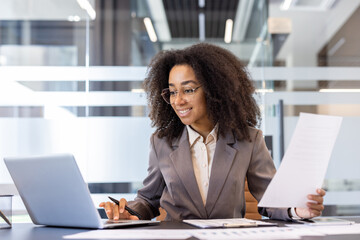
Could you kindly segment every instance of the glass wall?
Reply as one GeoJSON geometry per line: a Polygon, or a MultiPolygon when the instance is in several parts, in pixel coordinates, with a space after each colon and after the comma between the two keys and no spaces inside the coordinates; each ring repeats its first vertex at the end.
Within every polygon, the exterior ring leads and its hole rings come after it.
{"type": "MultiPolygon", "coordinates": [[[[267,33],[266,29],[267,5],[264,1],[250,2],[234,0],[221,1],[123,0],[98,0],[94,1],[54,0],[20,1],[4,0],[0,12],[0,93],[0,158],[7,156],[22,156],[67,152],[74,154],[81,170],[93,193],[112,193],[117,197],[124,196],[131,199],[147,173],[149,141],[150,136],[153,131],[147,116],[146,97],[142,89],[142,82],[146,73],[146,66],[154,55],[162,49],[181,48],[202,41],[212,42],[233,51],[246,63],[251,62],[251,66],[263,66],[267,33]],[[231,33],[225,37],[225,31],[231,33]]],[[[0,193],[17,193],[4,164],[0,160],[0,193]]],[[[24,209],[17,195],[14,206],[16,211],[24,209]]],[[[101,194],[94,194],[94,202],[105,200],[101,194]]]]}
{"type": "MultiPolygon", "coordinates": [[[[257,98],[262,110],[263,119],[260,128],[264,131],[275,162],[278,167],[292,134],[300,112],[305,112],[344,116],[343,125],[329,167],[324,187],[328,190],[327,207],[328,214],[359,214],[360,181],[356,171],[360,164],[359,155],[356,147],[359,143],[360,128],[356,124],[359,119],[359,53],[357,43],[356,23],[359,17],[359,0],[351,1],[341,0],[335,1],[227,0],[56,0],[3,0],[0,15],[0,159],[5,156],[32,155],[66,152],[74,154],[92,193],[113,193],[116,197],[124,196],[131,200],[146,174],[148,158],[149,138],[153,130],[147,115],[146,97],[142,89],[142,82],[146,74],[146,66],[156,53],[165,49],[178,49],[200,42],[209,42],[229,49],[247,65],[258,90],[257,98]]],[[[0,160],[0,193],[17,193],[4,164],[0,160]]],[[[15,197],[15,209],[24,209],[19,198],[15,197]]],[[[95,203],[104,200],[102,194],[93,194],[95,203]]]]}
{"type": "Polygon", "coordinates": [[[360,177],[358,173],[360,166],[360,153],[357,147],[360,143],[360,130],[359,126],[360,116],[359,108],[360,98],[360,53],[358,44],[360,36],[355,29],[360,19],[360,1],[323,1],[269,1],[269,29],[271,33],[273,54],[273,67],[264,68],[264,79],[267,83],[268,90],[264,95],[265,124],[266,133],[274,136],[274,160],[279,164],[283,153],[282,149],[286,149],[298,119],[299,113],[304,112],[328,115],[343,116],[342,126],[331,157],[324,186],[327,191],[327,195],[325,199],[326,208],[324,214],[331,215],[343,215],[360,214],[360,177]]]}

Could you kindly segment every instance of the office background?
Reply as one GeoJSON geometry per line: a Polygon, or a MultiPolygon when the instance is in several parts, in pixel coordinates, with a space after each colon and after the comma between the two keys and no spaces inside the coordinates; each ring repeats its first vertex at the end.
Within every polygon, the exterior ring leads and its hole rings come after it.
{"type": "MultiPolygon", "coordinates": [[[[289,142],[300,112],[344,116],[343,124],[330,162],[324,186],[327,191],[325,215],[360,215],[360,138],[360,35],[357,29],[360,21],[360,0],[146,0],[2,0],[0,11],[0,158],[7,156],[32,155],[66,152],[74,154],[96,202],[106,200],[104,193],[112,193],[132,199],[146,174],[150,136],[153,131],[147,115],[146,97],[142,89],[142,81],[146,74],[146,66],[154,55],[162,49],[182,48],[198,42],[209,42],[227,48],[240,58],[248,68],[257,88],[256,98],[262,109],[262,123],[260,127],[268,137],[268,142],[277,167],[281,162],[281,157],[289,142]]],[[[0,160],[0,194],[17,193],[3,162],[0,160]]],[[[14,201],[15,212],[24,212],[24,206],[16,195],[14,201]]]]}

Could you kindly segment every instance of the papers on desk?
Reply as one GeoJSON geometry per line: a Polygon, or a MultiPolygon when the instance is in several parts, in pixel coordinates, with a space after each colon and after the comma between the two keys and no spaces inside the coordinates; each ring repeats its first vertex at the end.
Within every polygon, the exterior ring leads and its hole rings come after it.
{"type": "Polygon", "coordinates": [[[177,230],[139,229],[133,229],[129,230],[125,229],[97,230],[90,231],[64,236],[65,239],[186,239],[191,237],[195,237],[202,240],[236,239],[300,239],[305,236],[320,236],[346,234],[360,234],[360,224],[356,224],[344,226],[310,226],[302,224],[297,225],[291,225],[288,227],[269,227],[247,228],[215,229],[187,229],[177,230]]]}
{"type": "Polygon", "coordinates": [[[108,229],[104,230],[95,230],[64,236],[65,239],[186,239],[192,236],[187,230],[160,230],[154,229],[150,230],[140,229],[133,229],[129,230],[123,229],[108,229]]]}
{"type": "Polygon", "coordinates": [[[351,224],[353,225],[326,226],[314,226],[309,229],[313,232],[321,233],[327,235],[331,235],[350,234],[360,234],[360,224],[351,224]]]}
{"type": "Polygon", "coordinates": [[[307,194],[316,194],[316,189],[321,188],[326,172],[331,153],[339,131],[342,119],[341,117],[329,116],[301,113],[296,128],[281,164],[274,177],[268,186],[258,206],[263,207],[306,207],[307,199],[307,194]]]}
{"type": "Polygon", "coordinates": [[[219,229],[198,229],[168,230],[147,230],[141,229],[135,230],[114,229],[110,230],[98,230],[79,233],[65,236],[64,239],[185,239],[193,237],[203,240],[233,239],[299,239],[303,236],[324,236],[324,234],[316,232],[310,232],[309,230],[302,228],[290,228],[284,227],[280,228],[276,227],[261,227],[263,228],[219,229]]]}
{"type": "Polygon", "coordinates": [[[252,228],[230,229],[224,229],[190,230],[193,237],[204,240],[219,240],[228,239],[226,240],[233,239],[254,239],[252,240],[261,239],[265,240],[270,239],[301,239],[302,236],[324,236],[324,234],[316,232],[312,232],[306,229],[295,228],[277,227],[263,227],[259,228],[252,228]]]}
{"type": "Polygon", "coordinates": [[[244,218],[231,218],[229,219],[198,219],[184,220],[182,221],[186,223],[200,228],[226,228],[247,227],[266,226],[274,226],[278,225],[274,223],[260,221],[252,220],[244,218]]]}
{"type": "Polygon", "coordinates": [[[306,229],[306,231],[309,231],[313,233],[317,233],[327,235],[334,235],[353,234],[360,234],[360,224],[356,223],[354,224],[343,225],[331,226],[311,226],[303,224],[296,225],[292,224],[287,226],[294,229],[306,229]]]}

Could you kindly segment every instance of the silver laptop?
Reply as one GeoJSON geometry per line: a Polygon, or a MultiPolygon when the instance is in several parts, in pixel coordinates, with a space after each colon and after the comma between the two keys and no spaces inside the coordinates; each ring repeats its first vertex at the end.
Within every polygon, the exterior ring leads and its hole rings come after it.
{"type": "Polygon", "coordinates": [[[112,228],[125,226],[151,224],[156,223],[156,221],[146,220],[131,220],[109,221],[106,219],[101,219],[97,209],[92,201],[88,187],[84,181],[79,169],[74,158],[71,154],[60,154],[56,155],[30,157],[4,158],[5,163],[18,190],[28,212],[34,224],[53,226],[88,228],[95,228],[99,229],[106,228],[112,228]]]}

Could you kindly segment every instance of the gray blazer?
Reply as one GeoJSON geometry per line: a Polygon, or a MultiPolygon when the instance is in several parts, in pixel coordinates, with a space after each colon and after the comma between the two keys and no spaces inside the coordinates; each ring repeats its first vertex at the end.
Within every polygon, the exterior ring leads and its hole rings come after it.
{"type": "MultiPolygon", "coordinates": [[[[160,206],[166,210],[167,214],[166,220],[225,218],[236,218],[245,216],[245,208],[244,183],[247,176],[249,189],[253,196],[259,201],[276,171],[272,160],[260,130],[249,128],[251,141],[237,141],[232,132],[224,136],[219,135],[216,145],[210,179],[206,205],[203,204],[194,173],[187,131],[185,127],[180,138],[169,145],[165,138],[160,139],[156,134],[151,137],[151,149],[149,159],[148,175],[143,182],[144,187],[139,190],[134,201],[129,201],[129,206],[141,214],[144,219],[151,219],[160,214],[158,210],[160,206]]],[[[272,208],[259,208],[259,213],[273,219],[290,220],[286,209],[272,208]]]]}

